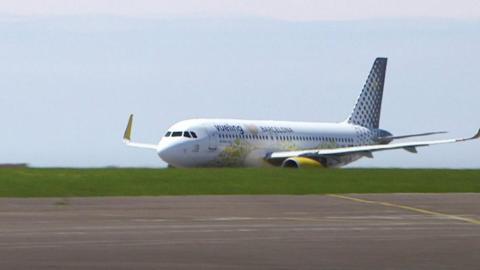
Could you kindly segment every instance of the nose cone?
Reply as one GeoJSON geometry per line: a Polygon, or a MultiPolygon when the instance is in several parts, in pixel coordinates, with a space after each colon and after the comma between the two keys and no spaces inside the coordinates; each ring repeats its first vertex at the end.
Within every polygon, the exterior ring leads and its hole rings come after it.
{"type": "Polygon", "coordinates": [[[183,167],[187,166],[186,162],[188,161],[186,154],[186,144],[179,142],[160,142],[158,149],[158,154],[161,159],[171,165],[178,167],[183,167]]]}
{"type": "Polygon", "coordinates": [[[168,144],[164,143],[164,144],[161,143],[158,148],[158,154],[161,159],[170,164],[174,163],[177,160],[176,155],[176,148],[174,144],[168,144]]]}

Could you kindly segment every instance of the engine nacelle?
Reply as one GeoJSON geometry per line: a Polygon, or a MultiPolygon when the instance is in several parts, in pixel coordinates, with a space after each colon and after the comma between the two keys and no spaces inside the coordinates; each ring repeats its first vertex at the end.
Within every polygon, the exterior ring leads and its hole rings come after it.
{"type": "Polygon", "coordinates": [[[302,157],[293,157],[284,160],[281,166],[287,168],[299,168],[318,167],[325,167],[321,162],[310,158],[302,157]]]}

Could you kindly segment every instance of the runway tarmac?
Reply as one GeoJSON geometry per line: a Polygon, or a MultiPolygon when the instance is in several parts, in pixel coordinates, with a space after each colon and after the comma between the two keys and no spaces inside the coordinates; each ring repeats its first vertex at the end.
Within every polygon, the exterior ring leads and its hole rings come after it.
{"type": "Polygon", "coordinates": [[[0,269],[370,269],[480,269],[480,194],[388,194],[370,195],[349,194],[345,195],[279,196],[202,196],[142,197],[18,199],[0,199],[0,269]]]}

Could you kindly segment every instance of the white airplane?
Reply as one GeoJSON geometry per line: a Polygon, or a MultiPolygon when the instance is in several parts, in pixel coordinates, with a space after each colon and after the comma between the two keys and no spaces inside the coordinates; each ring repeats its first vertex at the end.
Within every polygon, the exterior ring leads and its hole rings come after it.
{"type": "Polygon", "coordinates": [[[131,135],[133,115],[130,116],[123,138],[125,143],[129,146],[152,149],[156,151],[161,159],[168,163],[172,167],[222,167],[245,166],[264,166],[262,165],[289,167],[340,167],[364,157],[373,158],[372,152],[397,149],[403,149],[412,153],[417,153],[417,148],[436,144],[453,143],[466,141],[480,138],[480,129],[474,137],[466,138],[413,142],[392,143],[392,140],[437,134],[446,132],[433,132],[395,136],[389,132],[379,128],[379,124],[387,58],[376,58],[364,86],[351,114],[345,121],[338,123],[298,122],[225,119],[192,119],[179,122],[170,127],[158,144],[148,144],[132,142],[131,135]]]}

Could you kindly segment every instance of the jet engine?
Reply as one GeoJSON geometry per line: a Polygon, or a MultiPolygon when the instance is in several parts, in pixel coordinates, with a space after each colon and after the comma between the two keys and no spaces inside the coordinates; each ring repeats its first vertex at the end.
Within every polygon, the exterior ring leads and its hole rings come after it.
{"type": "Polygon", "coordinates": [[[305,157],[293,157],[291,158],[286,159],[282,162],[281,166],[287,168],[299,168],[318,167],[326,167],[320,161],[313,159],[305,157]]]}

